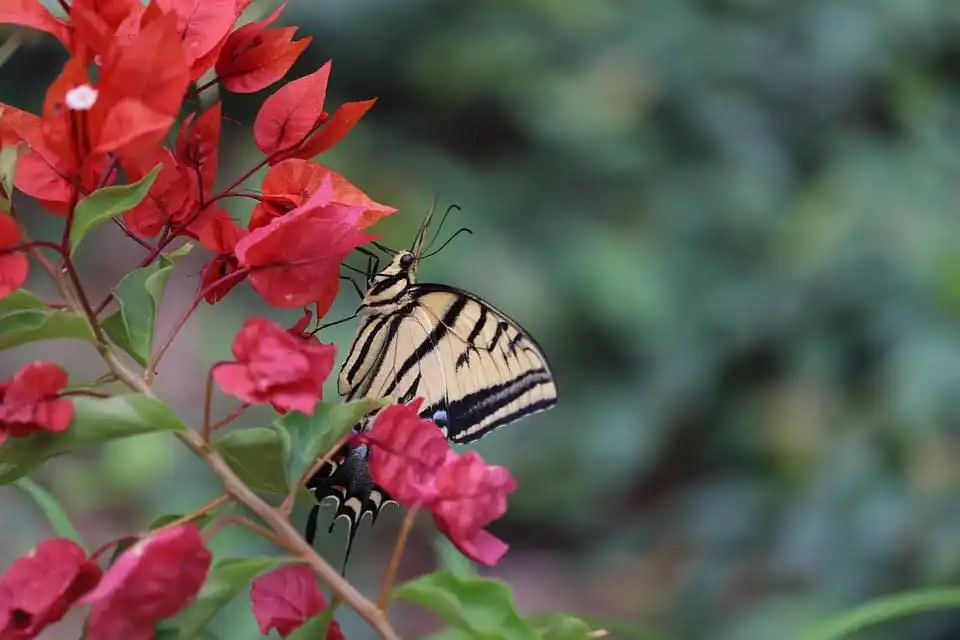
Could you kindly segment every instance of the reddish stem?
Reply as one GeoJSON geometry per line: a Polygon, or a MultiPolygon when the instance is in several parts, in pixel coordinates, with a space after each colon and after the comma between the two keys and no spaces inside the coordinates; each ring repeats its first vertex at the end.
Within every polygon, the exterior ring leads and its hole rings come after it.
{"type": "Polygon", "coordinates": [[[223,427],[228,425],[241,416],[251,405],[250,403],[245,403],[233,412],[229,414],[224,418],[210,425],[210,433],[212,434],[223,427]]]}
{"type": "Polygon", "coordinates": [[[200,291],[180,318],[150,362],[148,362],[147,373],[154,371],[156,366],[159,362],[189,318],[196,309],[207,294],[226,282],[233,278],[245,276],[250,269],[244,268],[239,270],[218,279],[200,291]]]}
{"type": "Polygon", "coordinates": [[[380,592],[377,605],[379,610],[386,614],[389,604],[390,594],[403,553],[419,507],[413,506],[405,515],[393,552],[389,565],[381,583],[380,592]]]}

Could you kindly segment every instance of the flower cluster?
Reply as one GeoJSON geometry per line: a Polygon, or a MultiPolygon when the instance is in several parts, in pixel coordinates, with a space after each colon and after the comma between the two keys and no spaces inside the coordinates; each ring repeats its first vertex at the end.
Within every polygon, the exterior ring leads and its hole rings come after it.
{"type": "Polygon", "coordinates": [[[24,366],[10,380],[0,383],[0,445],[9,437],[25,437],[37,431],[60,432],[68,427],[74,417],[74,408],[71,401],[58,395],[68,385],[68,375],[61,367],[52,363],[37,361],[24,366]]]}
{"type": "Polygon", "coordinates": [[[195,524],[186,524],[157,532],[140,540],[121,554],[107,572],[103,573],[97,563],[74,541],[63,538],[48,539],[17,560],[0,579],[0,638],[15,640],[34,638],[49,625],[60,620],[73,605],[91,604],[86,637],[99,640],[147,640],[154,637],[158,621],[176,614],[196,596],[206,578],[212,558],[195,524]]]}
{"type": "Polygon", "coordinates": [[[451,449],[448,441],[434,422],[418,416],[423,398],[417,398],[409,404],[392,405],[380,411],[374,420],[370,430],[355,436],[356,441],[372,445],[369,461],[372,478],[406,508],[424,507],[432,513],[436,526],[466,556],[477,562],[488,565],[496,564],[508,549],[507,545],[484,529],[487,524],[503,515],[507,507],[506,495],[516,489],[517,485],[507,469],[496,465],[487,465],[478,453],[471,451],[461,455],[451,449]]]}

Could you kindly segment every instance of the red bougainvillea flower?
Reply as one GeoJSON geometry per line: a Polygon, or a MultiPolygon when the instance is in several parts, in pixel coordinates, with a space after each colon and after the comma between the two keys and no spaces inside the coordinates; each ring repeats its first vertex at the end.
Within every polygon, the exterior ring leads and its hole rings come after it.
{"type": "Polygon", "coordinates": [[[45,627],[58,621],[75,602],[96,586],[101,577],[101,571],[95,562],[87,558],[83,549],[73,541],[61,537],[42,541],[32,551],[16,560],[0,579],[0,639],[18,640],[36,637],[45,627]]]}
{"type": "Polygon", "coordinates": [[[22,251],[11,251],[3,252],[20,244],[20,231],[18,226],[12,218],[4,213],[0,213],[0,298],[4,297],[20,287],[26,280],[28,273],[28,259],[22,251]]]}
{"type": "Polygon", "coordinates": [[[331,117],[323,109],[331,65],[329,61],[315,72],[285,84],[265,100],[255,119],[253,130],[255,142],[262,152],[269,157],[271,165],[290,157],[309,158],[328,150],[341,140],[373,105],[375,100],[352,102],[341,105],[331,117]]]}
{"type": "Polygon", "coordinates": [[[232,350],[237,361],[217,364],[213,371],[213,378],[224,392],[249,403],[261,403],[269,401],[281,410],[295,410],[311,415],[322,394],[322,385],[333,369],[335,354],[335,345],[297,339],[280,325],[264,318],[252,318],[247,320],[234,339],[232,350]]]}
{"type": "Polygon", "coordinates": [[[436,494],[434,479],[438,471],[451,452],[448,441],[434,423],[418,416],[423,398],[417,398],[409,404],[394,404],[383,409],[376,415],[369,431],[358,437],[372,446],[369,462],[371,474],[376,483],[384,487],[398,503],[407,508],[432,500],[436,494]]]}
{"type": "Polygon", "coordinates": [[[296,158],[291,158],[278,163],[269,169],[261,184],[262,201],[253,207],[247,229],[252,230],[264,226],[275,218],[283,215],[303,205],[329,176],[334,191],[329,199],[332,203],[362,208],[363,212],[356,226],[360,229],[365,229],[385,216],[395,213],[397,209],[373,201],[362,191],[337,172],[315,162],[296,158]]]}
{"type": "Polygon", "coordinates": [[[251,93],[267,87],[283,77],[312,39],[308,37],[295,42],[292,39],[298,27],[266,28],[274,22],[285,7],[284,2],[263,19],[246,24],[230,34],[220,53],[215,67],[220,84],[224,89],[236,93],[251,93]]]}
{"type": "Polygon", "coordinates": [[[360,208],[343,205],[332,202],[333,187],[331,178],[327,178],[304,205],[253,231],[237,243],[235,253],[240,265],[251,269],[249,279],[254,289],[272,306],[283,308],[301,307],[329,297],[331,288],[338,285],[340,264],[353,249],[376,238],[362,233],[357,227],[362,212],[360,208]]]}
{"type": "Polygon", "coordinates": [[[73,419],[74,409],[72,400],[56,396],[68,383],[68,375],[61,367],[52,363],[37,361],[24,366],[8,381],[0,383],[0,443],[8,436],[24,437],[38,430],[58,432],[67,428],[73,419]]]}
{"type": "Polygon", "coordinates": [[[497,563],[509,546],[485,530],[485,526],[505,513],[507,505],[506,495],[516,489],[517,483],[503,466],[487,465],[478,453],[471,451],[461,456],[450,449],[450,444],[434,422],[419,417],[422,399],[418,398],[407,405],[395,404],[380,410],[369,430],[355,437],[354,441],[371,445],[369,464],[372,478],[403,506],[409,508],[419,505],[429,510],[433,515],[436,526],[463,554],[476,562],[491,566],[497,563]]]}
{"type": "Polygon", "coordinates": [[[168,224],[182,222],[194,209],[197,202],[197,188],[195,174],[178,162],[177,158],[170,150],[160,147],[154,148],[132,157],[122,159],[121,163],[131,182],[138,181],[147,175],[159,163],[161,168],[145,198],[135,207],[125,212],[123,217],[127,227],[141,237],[151,238],[160,234],[168,224]]]}
{"type": "Polygon", "coordinates": [[[91,606],[87,636],[101,640],[148,640],[156,635],[156,621],[172,616],[193,600],[204,582],[212,561],[212,554],[205,546],[198,527],[193,522],[159,531],[142,539],[124,552],[104,575],[98,586],[80,601],[91,606]]]}
{"type": "Polygon", "coordinates": [[[494,465],[487,465],[477,452],[469,451],[461,456],[452,453],[438,470],[434,479],[436,494],[428,505],[437,527],[465,556],[477,562],[490,566],[495,565],[508,549],[508,545],[483,529],[490,522],[499,518],[507,511],[507,494],[517,489],[517,484],[505,467],[494,465]]]}
{"type": "Polygon", "coordinates": [[[233,221],[228,213],[215,205],[210,205],[204,213],[204,217],[210,216],[198,225],[199,231],[195,233],[188,229],[188,234],[194,237],[206,248],[216,254],[202,269],[200,289],[207,304],[213,304],[221,300],[236,286],[246,278],[244,273],[231,278],[229,276],[241,270],[234,252],[237,243],[247,232],[233,221]]]}
{"type": "MultiPolygon", "coordinates": [[[[253,580],[250,591],[253,614],[258,624],[261,634],[266,635],[275,628],[281,637],[286,638],[308,620],[326,609],[327,603],[319,588],[316,575],[308,568],[302,565],[288,564],[260,576],[253,580]]],[[[337,621],[332,620],[326,636],[327,640],[340,640],[344,639],[337,621]]]]}
{"type": "Polygon", "coordinates": [[[109,40],[103,53],[96,83],[92,82],[87,71],[89,59],[88,52],[69,59],[58,77],[50,86],[45,97],[42,118],[5,106],[3,117],[5,127],[4,142],[24,142],[30,150],[19,158],[15,184],[23,192],[36,198],[52,212],[64,215],[77,188],[86,194],[95,189],[108,162],[108,153],[115,153],[121,158],[130,158],[154,148],[175,120],[190,78],[177,28],[177,16],[162,12],[153,2],[143,13],[141,23],[124,37],[109,40]],[[79,174],[79,185],[70,182],[79,174]],[[86,95],[86,100],[78,100],[78,95],[86,95]]]}

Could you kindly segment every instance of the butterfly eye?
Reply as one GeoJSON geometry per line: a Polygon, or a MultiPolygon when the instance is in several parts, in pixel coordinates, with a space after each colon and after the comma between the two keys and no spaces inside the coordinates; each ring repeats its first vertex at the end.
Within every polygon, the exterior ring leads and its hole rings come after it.
{"type": "Polygon", "coordinates": [[[400,258],[399,263],[400,267],[406,269],[412,266],[413,262],[414,264],[415,256],[411,253],[404,253],[400,258]]]}

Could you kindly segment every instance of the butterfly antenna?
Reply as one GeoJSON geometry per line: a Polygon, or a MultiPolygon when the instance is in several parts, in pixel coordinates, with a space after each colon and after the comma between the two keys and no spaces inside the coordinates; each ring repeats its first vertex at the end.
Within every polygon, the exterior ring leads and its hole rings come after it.
{"type": "Polygon", "coordinates": [[[467,233],[472,235],[473,231],[468,228],[462,227],[454,233],[439,247],[435,250],[421,257],[426,258],[437,254],[441,251],[448,245],[458,236],[463,233],[467,233]]]}
{"type": "Polygon", "coordinates": [[[448,207],[443,215],[439,224],[436,232],[432,239],[426,248],[426,251],[429,251],[430,249],[437,240],[442,230],[445,221],[447,217],[452,210],[462,211],[462,209],[459,205],[453,204],[448,207]]]}

